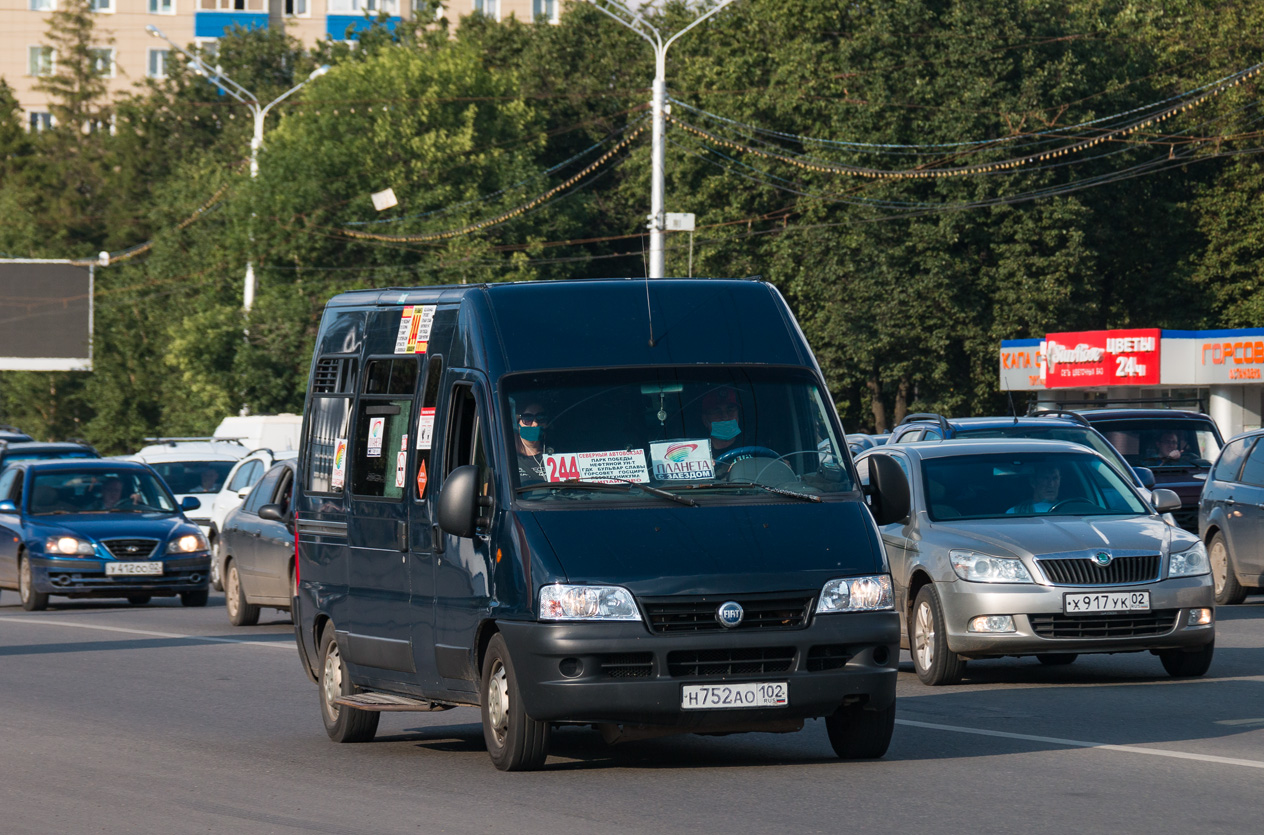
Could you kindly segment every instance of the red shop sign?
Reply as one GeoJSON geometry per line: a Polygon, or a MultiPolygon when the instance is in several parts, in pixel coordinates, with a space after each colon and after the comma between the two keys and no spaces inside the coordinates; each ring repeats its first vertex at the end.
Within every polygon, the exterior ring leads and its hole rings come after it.
{"type": "Polygon", "coordinates": [[[1160,383],[1160,329],[1126,329],[1048,334],[1045,340],[1046,388],[1147,385],[1160,383]]]}

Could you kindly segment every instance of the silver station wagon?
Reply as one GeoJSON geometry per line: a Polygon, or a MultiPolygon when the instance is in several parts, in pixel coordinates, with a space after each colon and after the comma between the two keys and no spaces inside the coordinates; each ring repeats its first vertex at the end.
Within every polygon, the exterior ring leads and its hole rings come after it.
{"type": "Polygon", "coordinates": [[[1047,665],[1072,663],[1079,654],[1151,651],[1172,676],[1200,676],[1208,670],[1214,650],[1214,603],[1207,553],[1197,536],[1165,523],[1159,514],[1179,506],[1179,498],[1169,490],[1155,490],[1152,508],[1104,457],[1079,445],[1050,441],[957,441],[931,445],[893,445],[866,451],[856,462],[879,524],[893,579],[904,648],[910,649],[920,681],[933,686],[960,682],[968,658],[1034,656],[1047,665]]]}

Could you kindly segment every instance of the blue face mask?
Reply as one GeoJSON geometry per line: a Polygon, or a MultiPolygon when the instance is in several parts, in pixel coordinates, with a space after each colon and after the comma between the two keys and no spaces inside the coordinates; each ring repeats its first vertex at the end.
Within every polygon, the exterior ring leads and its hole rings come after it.
{"type": "Polygon", "coordinates": [[[737,420],[723,420],[711,422],[711,436],[719,440],[730,440],[736,437],[741,431],[740,427],[737,420]]]}
{"type": "Polygon", "coordinates": [[[527,426],[519,425],[518,430],[521,438],[528,443],[534,443],[540,440],[542,429],[539,425],[527,426]]]}

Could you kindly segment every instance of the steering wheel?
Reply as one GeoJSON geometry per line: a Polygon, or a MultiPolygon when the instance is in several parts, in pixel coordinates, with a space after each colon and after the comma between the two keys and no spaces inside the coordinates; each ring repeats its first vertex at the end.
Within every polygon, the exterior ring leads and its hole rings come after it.
{"type": "Polygon", "coordinates": [[[1096,511],[1101,509],[1097,504],[1081,497],[1071,497],[1054,503],[1050,508],[1049,512],[1053,513],[1069,505],[1080,504],[1085,505],[1096,511]]]}
{"type": "Polygon", "coordinates": [[[724,452],[714,458],[715,463],[725,463],[742,455],[747,455],[773,458],[776,459],[780,457],[776,451],[764,446],[751,445],[738,447],[724,452]]]}

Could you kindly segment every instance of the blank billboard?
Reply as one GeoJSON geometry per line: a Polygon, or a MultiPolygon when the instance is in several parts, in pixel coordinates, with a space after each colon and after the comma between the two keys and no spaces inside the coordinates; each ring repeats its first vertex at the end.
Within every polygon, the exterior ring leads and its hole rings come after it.
{"type": "Polygon", "coordinates": [[[60,371],[92,370],[93,267],[64,261],[0,260],[0,370],[60,371]]]}

